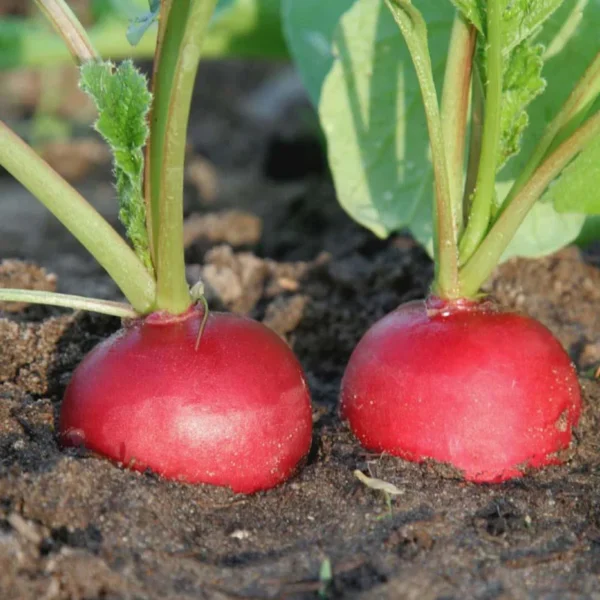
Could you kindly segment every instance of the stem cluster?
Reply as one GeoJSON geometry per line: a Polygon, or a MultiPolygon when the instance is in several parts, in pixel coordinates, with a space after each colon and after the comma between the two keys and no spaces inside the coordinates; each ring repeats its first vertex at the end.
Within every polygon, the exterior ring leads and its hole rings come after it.
{"type": "MultiPolygon", "coordinates": [[[[503,66],[502,43],[502,0],[488,0],[486,31],[486,87],[482,86],[480,73],[473,59],[476,35],[474,27],[468,25],[458,11],[451,35],[442,99],[443,124],[432,124],[443,133],[449,186],[438,176],[443,167],[435,164],[440,155],[432,149],[439,141],[432,136],[431,142],[436,182],[435,204],[437,215],[451,213],[455,220],[454,232],[449,236],[447,229],[438,226],[436,247],[448,249],[444,261],[440,249],[436,253],[436,277],[433,288],[435,294],[448,299],[476,297],[481,286],[490,275],[532,206],[566,166],[600,134],[600,114],[585,120],[589,110],[600,93],[600,53],[595,58],[559,113],[550,124],[499,210],[493,211],[498,150],[501,133],[501,113],[503,66]],[[466,177],[463,172],[470,92],[470,143],[466,177]],[[448,287],[445,282],[452,281],[457,278],[455,285],[448,287]]],[[[387,0],[395,5],[404,4],[403,0],[387,0]]],[[[426,109],[429,125],[433,120],[426,109]]]]}

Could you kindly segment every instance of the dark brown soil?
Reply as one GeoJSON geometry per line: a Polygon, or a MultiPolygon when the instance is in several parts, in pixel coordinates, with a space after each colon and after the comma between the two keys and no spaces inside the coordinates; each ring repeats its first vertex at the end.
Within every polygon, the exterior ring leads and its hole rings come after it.
{"type": "MultiPolygon", "coordinates": [[[[539,261],[514,261],[502,267],[489,288],[504,306],[529,313],[547,325],[561,340],[580,369],[586,407],[569,464],[500,485],[471,485],[438,468],[365,453],[340,422],[336,410],[339,381],[352,348],[370,324],[403,301],[424,296],[432,274],[430,260],[405,236],[382,242],[352,223],[337,206],[303,98],[287,102],[268,123],[253,108],[257,93],[285,71],[277,66],[248,68],[233,64],[204,66],[200,79],[206,85],[196,98],[191,132],[194,149],[215,166],[219,189],[212,198],[200,184],[201,198],[190,182],[188,212],[208,216],[209,227],[195,219],[193,240],[187,250],[190,280],[203,275],[213,305],[252,314],[286,336],[306,370],[314,400],[315,437],[308,463],[293,480],[271,491],[244,498],[226,490],[169,483],[149,474],[136,474],[80,452],[63,451],[57,446],[54,425],[65,384],[83,355],[120,325],[116,319],[31,306],[0,318],[0,597],[4,599],[246,599],[289,598],[457,599],[600,598],[600,384],[583,375],[600,362],[600,271],[571,249],[539,261]],[[395,484],[401,492],[388,503],[383,493],[366,488],[353,474],[355,468],[395,484]],[[212,214],[235,208],[248,214],[234,213],[223,228],[212,214]],[[329,560],[334,579],[325,577],[329,560]]],[[[0,257],[33,260],[58,276],[58,290],[118,298],[116,288],[86,254],[9,177],[0,178],[0,257]]],[[[103,213],[115,220],[107,171],[83,186],[103,213]]],[[[44,287],[48,282],[45,273],[12,264],[1,280],[44,287]]]]}

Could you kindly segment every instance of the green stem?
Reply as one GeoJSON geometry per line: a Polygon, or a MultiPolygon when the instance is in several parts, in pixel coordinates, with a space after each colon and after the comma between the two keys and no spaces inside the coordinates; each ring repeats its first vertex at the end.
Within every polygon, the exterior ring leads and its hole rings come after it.
{"type": "Polygon", "coordinates": [[[96,60],[100,58],[93,45],[85,29],[76,16],[64,0],[36,0],[36,4],[44,15],[49,21],[57,32],[62,38],[64,43],[71,54],[75,61],[81,64],[91,60],[96,60]]]}
{"type": "Polygon", "coordinates": [[[559,112],[548,126],[522,171],[512,186],[502,206],[507,207],[521,190],[530,178],[544,158],[575,130],[583,121],[600,93],[600,51],[592,61],[559,112]]]}
{"type": "Polygon", "coordinates": [[[472,97],[471,124],[469,154],[466,179],[463,196],[463,215],[468,215],[471,209],[471,205],[476,185],[481,155],[482,137],[484,106],[483,108],[483,95],[482,83],[478,68],[474,68],[472,74],[472,97]]]}
{"type": "Polygon", "coordinates": [[[597,113],[566,140],[544,161],[531,178],[502,213],[472,257],[460,271],[460,279],[461,291],[465,297],[473,297],[495,268],[511,240],[531,208],[550,184],[575,157],[581,151],[600,134],[600,113],[597,113]]]}
{"type": "Polygon", "coordinates": [[[183,239],[183,175],[187,128],[193,89],[206,31],[217,0],[169,0],[164,2],[160,17],[164,34],[159,29],[159,41],[157,63],[153,86],[155,94],[152,116],[149,170],[151,213],[157,273],[157,308],[176,314],[183,312],[192,304],[185,275],[183,239]]]}
{"type": "Polygon", "coordinates": [[[124,318],[136,318],[140,316],[131,306],[122,303],[73,295],[34,290],[11,289],[7,288],[0,288],[0,302],[18,302],[47,305],[69,308],[76,310],[82,310],[124,318]]]}
{"type": "Polygon", "coordinates": [[[443,131],[427,40],[427,29],[422,15],[409,0],[385,0],[404,37],[412,59],[422,94],[430,142],[435,186],[436,243],[435,252],[436,273],[432,291],[438,296],[449,299],[457,298],[459,293],[458,276],[457,233],[453,212],[443,131]]]}
{"type": "Polygon", "coordinates": [[[155,292],[155,283],[133,251],[117,233],[86,200],[0,120],[0,164],[19,181],[54,214],[96,259],[120,288],[137,312],[144,314],[153,310],[155,292]]]}
{"type": "Polygon", "coordinates": [[[487,0],[487,82],[482,143],[482,149],[475,192],[465,231],[460,241],[460,261],[463,265],[477,248],[487,231],[490,219],[494,193],[498,150],[501,133],[502,68],[501,0],[487,0]]]}
{"type": "Polygon", "coordinates": [[[445,146],[447,152],[448,174],[452,207],[456,230],[460,233],[463,227],[463,214],[462,205],[465,147],[468,110],[473,59],[476,37],[476,29],[468,24],[458,10],[453,23],[448,53],[442,96],[442,123],[445,146]]]}

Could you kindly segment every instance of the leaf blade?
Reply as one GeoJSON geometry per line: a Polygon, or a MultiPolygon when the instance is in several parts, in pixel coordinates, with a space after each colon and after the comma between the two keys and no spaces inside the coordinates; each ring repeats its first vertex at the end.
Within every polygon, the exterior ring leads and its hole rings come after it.
{"type": "Polygon", "coordinates": [[[562,213],[583,213],[589,215],[600,215],[600,137],[581,152],[561,174],[557,180],[551,185],[544,196],[544,200],[553,202],[557,210],[562,213]]]}
{"type": "Polygon", "coordinates": [[[354,4],[355,0],[329,0],[325,3],[321,0],[282,0],[282,19],[284,34],[293,57],[313,104],[318,107],[321,91],[321,87],[334,61],[333,46],[333,37],[340,18],[354,4]]]}
{"type": "MultiPolygon", "coordinates": [[[[382,238],[408,225],[420,241],[432,250],[432,212],[433,173],[429,155],[425,115],[420,105],[421,93],[408,51],[393,19],[381,1],[359,0],[343,16],[335,35],[336,59],[323,85],[319,111],[328,144],[328,152],[340,203],[350,216],[382,238]]],[[[436,0],[425,0],[419,5],[430,27],[436,32],[429,41],[435,83],[439,86],[443,77],[445,57],[454,10],[449,4],[440,5],[436,0]]]]}
{"type": "Polygon", "coordinates": [[[148,270],[153,274],[153,267],[150,255],[148,234],[146,224],[146,207],[143,195],[143,182],[144,162],[143,149],[149,133],[147,117],[152,98],[147,86],[146,78],[135,68],[130,60],[122,62],[118,67],[109,62],[92,62],[84,64],[80,70],[80,88],[94,100],[99,114],[94,127],[109,145],[113,154],[113,163],[120,209],[119,217],[133,246],[136,253],[148,270]]]}

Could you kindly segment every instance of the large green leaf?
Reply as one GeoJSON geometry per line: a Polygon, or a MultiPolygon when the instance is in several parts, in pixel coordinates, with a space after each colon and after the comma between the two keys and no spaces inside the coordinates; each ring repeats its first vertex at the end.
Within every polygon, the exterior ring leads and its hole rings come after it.
{"type": "MultiPolygon", "coordinates": [[[[424,111],[421,102],[421,93],[410,57],[401,33],[383,2],[376,0],[359,0],[342,18],[334,39],[336,59],[323,87],[319,110],[322,123],[328,142],[329,159],[341,204],[354,219],[383,237],[408,225],[419,240],[430,249],[432,240],[432,203],[433,181],[424,111]]],[[[454,11],[451,5],[434,0],[424,0],[418,4],[428,25],[430,49],[435,83],[440,87],[454,11]]]]}
{"type": "Polygon", "coordinates": [[[342,14],[352,6],[355,0],[282,0],[282,16],[284,33],[291,53],[311,99],[317,107],[323,82],[333,63],[332,43],[334,32],[342,14]]]}

